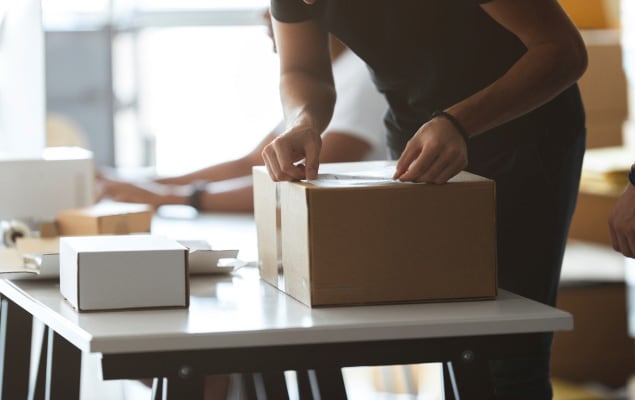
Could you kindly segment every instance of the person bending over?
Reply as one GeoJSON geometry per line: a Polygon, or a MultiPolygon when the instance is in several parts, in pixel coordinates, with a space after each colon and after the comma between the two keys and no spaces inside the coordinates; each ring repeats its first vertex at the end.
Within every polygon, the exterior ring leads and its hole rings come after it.
{"type": "MultiPolygon", "coordinates": [[[[322,144],[321,136],[331,117],[337,89],[333,84],[328,52],[328,33],[335,35],[367,63],[379,90],[386,96],[390,107],[385,119],[388,132],[387,142],[392,158],[398,160],[393,178],[404,181],[443,184],[463,169],[496,181],[498,270],[499,287],[546,304],[555,305],[563,252],[577,195],[585,140],[584,110],[576,83],[587,67],[587,53],[580,34],[556,0],[271,0],[271,11],[280,64],[281,99],[288,129],[265,148],[263,154],[270,177],[278,181],[312,179],[318,174],[322,144]]],[[[483,374],[493,378],[496,399],[543,400],[552,399],[549,368],[552,334],[528,335],[527,341],[537,345],[535,353],[521,360],[491,360],[483,374]]]]}

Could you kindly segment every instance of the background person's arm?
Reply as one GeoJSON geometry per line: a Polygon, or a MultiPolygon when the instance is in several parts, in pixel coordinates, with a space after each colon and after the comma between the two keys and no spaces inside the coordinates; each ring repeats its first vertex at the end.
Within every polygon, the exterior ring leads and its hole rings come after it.
{"type": "MultiPolygon", "coordinates": [[[[201,198],[201,207],[203,211],[225,212],[253,212],[253,188],[250,180],[242,187],[226,190],[219,188],[215,190],[212,184],[208,190],[201,198]]],[[[371,145],[364,141],[345,132],[329,132],[324,135],[323,140],[322,151],[320,155],[320,162],[338,162],[361,161],[371,149],[371,145]]],[[[261,163],[253,165],[263,165],[261,163]]],[[[249,173],[251,176],[251,168],[249,173]]]]}
{"type": "MultiPolygon", "coordinates": [[[[264,165],[259,153],[265,140],[257,148],[241,159],[242,168],[233,171],[243,173],[239,175],[233,175],[227,180],[220,180],[207,186],[207,190],[200,196],[200,210],[207,212],[253,212],[253,189],[250,176],[254,165],[264,165]]],[[[155,182],[143,182],[137,183],[101,178],[100,183],[100,190],[99,199],[108,198],[118,201],[149,204],[156,208],[163,205],[188,205],[193,188],[191,184],[198,181],[198,178],[188,180],[183,184],[167,184],[155,182]]],[[[324,134],[322,150],[320,157],[320,162],[335,162],[358,161],[363,160],[371,150],[371,144],[347,132],[330,131],[324,134]]],[[[210,175],[191,174],[192,177],[200,176],[203,180],[210,175]]],[[[221,165],[210,167],[210,171],[221,165]]]]}
{"type": "Polygon", "coordinates": [[[253,165],[262,165],[263,162],[261,153],[265,146],[271,142],[277,136],[277,132],[270,132],[251,152],[240,158],[217,164],[186,174],[180,176],[159,178],[153,181],[164,184],[183,185],[191,184],[198,181],[215,182],[246,176],[251,174],[251,169],[253,165]]]}
{"type": "MultiPolygon", "coordinates": [[[[178,204],[187,205],[190,199],[189,197],[198,182],[222,182],[250,175],[252,166],[263,164],[261,153],[263,148],[278,135],[274,130],[265,137],[252,151],[240,158],[218,164],[179,176],[140,181],[136,182],[112,177],[98,176],[97,181],[97,200],[108,198],[116,201],[149,204],[156,208],[162,205],[171,204],[178,204]]],[[[245,209],[243,205],[236,204],[237,209],[245,209]]],[[[233,185],[234,190],[240,190],[233,185]]],[[[221,185],[222,188],[228,185],[221,185]]]]}

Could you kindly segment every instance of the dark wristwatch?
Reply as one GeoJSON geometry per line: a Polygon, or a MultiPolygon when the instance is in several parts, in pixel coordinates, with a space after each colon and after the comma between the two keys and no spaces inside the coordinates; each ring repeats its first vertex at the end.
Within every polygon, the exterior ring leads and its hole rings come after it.
{"type": "Polygon", "coordinates": [[[635,163],[631,166],[630,171],[630,172],[628,176],[628,179],[631,185],[635,186],[635,163]]]}
{"type": "Polygon", "coordinates": [[[193,189],[188,198],[190,206],[199,211],[201,210],[202,206],[202,196],[206,193],[207,183],[206,181],[197,181],[192,184],[193,189]]]}

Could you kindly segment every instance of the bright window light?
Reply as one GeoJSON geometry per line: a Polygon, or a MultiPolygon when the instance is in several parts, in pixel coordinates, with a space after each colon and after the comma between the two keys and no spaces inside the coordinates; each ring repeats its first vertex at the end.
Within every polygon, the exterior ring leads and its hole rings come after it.
{"type": "Polygon", "coordinates": [[[272,43],[263,26],[244,27],[199,27],[152,29],[145,30],[140,34],[138,48],[139,78],[139,97],[141,125],[146,133],[154,137],[156,170],[159,175],[179,174],[242,155],[255,146],[277,123],[282,116],[278,92],[278,59],[272,48],[272,43]]]}

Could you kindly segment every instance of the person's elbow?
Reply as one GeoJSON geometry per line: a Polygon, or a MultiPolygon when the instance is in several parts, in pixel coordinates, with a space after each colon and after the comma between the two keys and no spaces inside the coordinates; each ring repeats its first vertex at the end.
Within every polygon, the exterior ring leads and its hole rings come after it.
{"type": "Polygon", "coordinates": [[[562,41],[560,47],[559,52],[562,63],[562,65],[566,68],[569,79],[574,82],[581,78],[585,72],[588,66],[588,56],[585,44],[581,36],[577,33],[570,35],[567,39],[562,41]]]}

